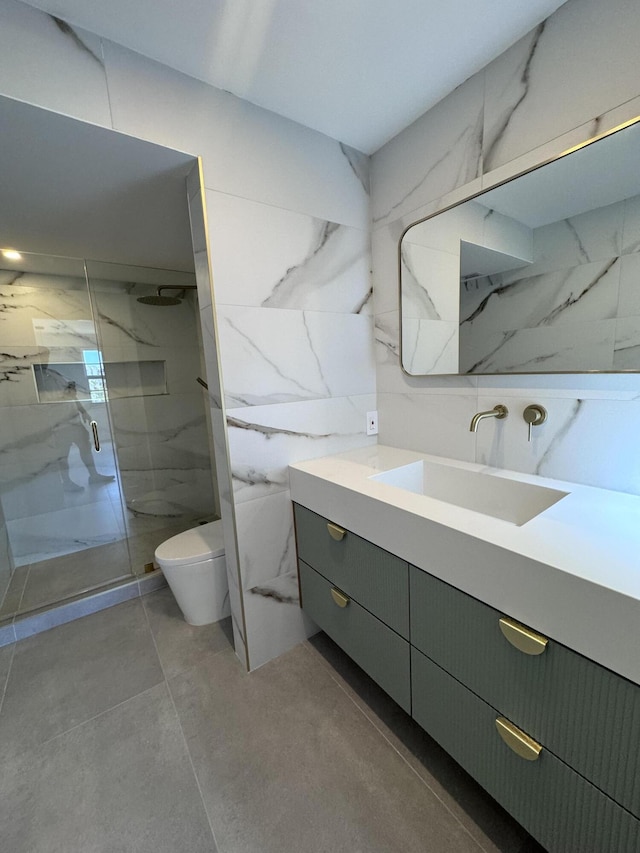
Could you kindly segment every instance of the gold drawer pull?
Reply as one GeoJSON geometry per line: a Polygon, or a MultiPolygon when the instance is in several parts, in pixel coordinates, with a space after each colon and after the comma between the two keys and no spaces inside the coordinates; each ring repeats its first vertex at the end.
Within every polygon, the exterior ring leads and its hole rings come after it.
{"type": "Polygon", "coordinates": [[[499,621],[500,630],[507,640],[516,648],[522,652],[529,655],[541,655],[545,650],[548,643],[548,639],[541,635],[507,617],[501,617],[499,621]]]}
{"type": "Polygon", "coordinates": [[[339,541],[343,539],[347,531],[335,524],[328,522],[327,525],[327,529],[330,535],[334,540],[339,541]]]}
{"type": "Polygon", "coordinates": [[[350,600],[346,595],[336,588],[331,588],[331,594],[334,601],[340,608],[345,608],[349,604],[350,600]]]}
{"type": "Polygon", "coordinates": [[[527,735],[506,719],[499,716],[496,720],[496,727],[498,732],[505,743],[512,750],[520,757],[526,760],[533,761],[537,760],[542,750],[542,746],[527,735]]]}

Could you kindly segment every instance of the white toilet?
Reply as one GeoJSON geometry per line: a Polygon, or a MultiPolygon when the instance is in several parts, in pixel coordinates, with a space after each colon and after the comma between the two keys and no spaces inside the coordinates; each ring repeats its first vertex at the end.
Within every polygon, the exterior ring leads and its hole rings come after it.
{"type": "Polygon", "coordinates": [[[187,622],[195,626],[216,622],[228,616],[230,612],[222,522],[217,520],[180,533],[163,542],[155,551],[155,560],[162,571],[187,622]]]}

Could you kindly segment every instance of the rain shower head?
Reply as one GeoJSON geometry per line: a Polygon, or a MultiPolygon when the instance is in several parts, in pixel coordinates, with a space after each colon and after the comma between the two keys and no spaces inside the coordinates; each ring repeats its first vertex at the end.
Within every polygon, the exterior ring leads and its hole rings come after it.
{"type": "Polygon", "coordinates": [[[159,306],[173,306],[181,304],[185,296],[185,291],[197,289],[196,285],[172,286],[165,285],[158,287],[156,295],[138,297],[137,301],[143,304],[159,306]],[[180,291],[179,296],[163,296],[161,291],[168,290],[180,291]]]}

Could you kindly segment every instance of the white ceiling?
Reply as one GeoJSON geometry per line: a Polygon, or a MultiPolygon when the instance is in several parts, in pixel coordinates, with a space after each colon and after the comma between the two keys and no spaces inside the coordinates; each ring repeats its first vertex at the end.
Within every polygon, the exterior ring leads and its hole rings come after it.
{"type": "Polygon", "coordinates": [[[564,0],[178,0],[29,0],[31,5],[123,45],[153,59],[326,134],[369,154],[378,148],[559,7],[564,0]]]}

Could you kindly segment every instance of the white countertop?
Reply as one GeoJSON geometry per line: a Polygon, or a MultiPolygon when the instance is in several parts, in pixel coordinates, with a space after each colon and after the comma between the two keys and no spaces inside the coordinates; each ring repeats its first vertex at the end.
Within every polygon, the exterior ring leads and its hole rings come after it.
{"type": "Polygon", "coordinates": [[[532,627],[640,684],[640,497],[622,493],[528,475],[378,445],[292,465],[289,470],[292,499],[532,627]],[[436,462],[566,491],[567,496],[521,526],[369,479],[372,475],[420,460],[436,462]]]}

